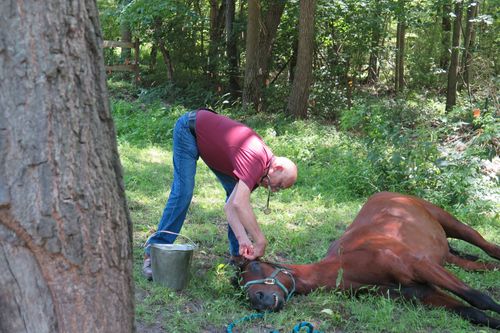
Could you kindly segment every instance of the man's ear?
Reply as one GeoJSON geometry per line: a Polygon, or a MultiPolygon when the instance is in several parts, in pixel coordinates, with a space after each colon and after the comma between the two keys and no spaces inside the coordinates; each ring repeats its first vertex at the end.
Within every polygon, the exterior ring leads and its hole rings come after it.
{"type": "Polygon", "coordinates": [[[277,171],[281,172],[285,169],[284,168],[283,166],[279,164],[275,164],[274,166],[270,167],[270,169],[269,173],[272,174],[276,172],[277,171]]]}

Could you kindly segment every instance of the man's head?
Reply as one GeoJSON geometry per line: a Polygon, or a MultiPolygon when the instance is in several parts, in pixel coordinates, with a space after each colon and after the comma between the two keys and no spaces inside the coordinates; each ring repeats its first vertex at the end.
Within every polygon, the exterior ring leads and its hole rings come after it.
{"type": "Polygon", "coordinates": [[[274,192],[291,187],[295,182],[297,178],[297,167],[294,162],[289,159],[285,157],[275,157],[272,162],[267,175],[263,180],[261,185],[266,187],[270,187],[272,192],[274,192]]]}

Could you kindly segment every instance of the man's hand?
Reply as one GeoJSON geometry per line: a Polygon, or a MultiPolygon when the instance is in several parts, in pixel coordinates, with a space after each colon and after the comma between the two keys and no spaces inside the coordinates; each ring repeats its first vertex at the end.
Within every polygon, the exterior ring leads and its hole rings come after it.
{"type": "Polygon", "coordinates": [[[240,240],[239,245],[239,251],[240,255],[249,260],[254,260],[264,255],[266,246],[266,242],[262,243],[257,243],[254,245],[250,242],[241,242],[240,240]]]}

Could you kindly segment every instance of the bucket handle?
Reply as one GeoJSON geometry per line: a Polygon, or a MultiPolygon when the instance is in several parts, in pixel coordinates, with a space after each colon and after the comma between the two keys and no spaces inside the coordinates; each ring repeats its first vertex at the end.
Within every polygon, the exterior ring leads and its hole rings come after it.
{"type": "Polygon", "coordinates": [[[149,240],[154,236],[159,233],[166,233],[175,235],[183,237],[190,241],[191,243],[195,248],[195,249],[198,248],[197,244],[188,237],[184,235],[177,233],[169,231],[165,231],[162,230],[158,231],[157,231],[151,235],[150,235],[146,241],[143,246],[144,247],[146,248],[151,246],[151,244],[148,244],[149,240]]]}

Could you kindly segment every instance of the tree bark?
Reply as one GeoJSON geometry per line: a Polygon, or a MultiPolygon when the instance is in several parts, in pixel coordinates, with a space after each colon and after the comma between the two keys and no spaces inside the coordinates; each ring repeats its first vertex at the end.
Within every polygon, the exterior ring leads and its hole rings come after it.
{"type": "Polygon", "coordinates": [[[368,73],[366,81],[371,84],[378,82],[379,78],[379,51],[381,47],[380,42],[383,35],[384,19],[382,15],[381,5],[378,5],[375,10],[374,14],[373,23],[371,34],[371,43],[369,60],[368,69],[368,73]]]}
{"type": "Polygon", "coordinates": [[[404,65],[405,43],[405,37],[406,25],[403,19],[397,23],[397,37],[396,58],[395,81],[395,92],[398,93],[404,89],[404,65]]]}
{"type": "Polygon", "coordinates": [[[269,67],[272,54],[272,49],[276,36],[279,24],[285,7],[286,1],[280,0],[269,1],[269,7],[265,14],[264,23],[264,28],[260,29],[259,46],[260,51],[259,54],[260,58],[259,61],[261,68],[261,81],[266,87],[269,80],[269,67]]]}
{"type": "Polygon", "coordinates": [[[260,0],[250,0],[248,3],[248,17],[246,43],[247,50],[246,55],[245,78],[243,97],[244,104],[253,104],[255,110],[259,111],[263,111],[262,92],[262,88],[268,82],[269,76],[269,62],[272,52],[272,47],[277,31],[278,26],[285,6],[285,2],[281,0],[277,0],[269,1],[264,20],[262,13],[260,0]]]}
{"type": "Polygon", "coordinates": [[[455,5],[455,15],[453,27],[452,45],[452,49],[449,68],[448,73],[447,94],[446,105],[446,111],[450,111],[456,104],[457,86],[457,82],[459,70],[459,57],[460,37],[461,31],[462,9],[462,3],[458,1],[455,5]]]}
{"type": "Polygon", "coordinates": [[[297,37],[293,39],[292,49],[292,53],[289,66],[289,78],[288,80],[290,84],[293,84],[296,66],[297,64],[298,42],[298,37],[297,37]]]}
{"type": "Polygon", "coordinates": [[[246,54],[245,71],[243,97],[243,104],[248,106],[252,105],[257,111],[261,111],[261,84],[259,81],[259,47],[259,26],[261,18],[260,11],[260,0],[248,0],[248,18],[246,34],[246,54]]]}
{"type": "Polygon", "coordinates": [[[239,74],[238,59],[237,36],[234,30],[235,10],[235,0],[226,0],[226,49],[228,60],[228,67],[229,89],[231,96],[235,99],[241,96],[241,89],[238,78],[239,74]]]}
{"type": "Polygon", "coordinates": [[[464,37],[464,41],[462,59],[462,72],[463,82],[466,88],[469,88],[471,73],[470,66],[472,62],[472,53],[471,49],[473,48],[475,31],[474,26],[474,20],[477,16],[478,10],[478,2],[470,2],[467,10],[467,14],[466,27],[464,37]]]}
{"type": "Polygon", "coordinates": [[[153,72],[156,66],[157,60],[157,53],[158,49],[156,44],[154,42],[151,46],[150,54],[150,58],[149,67],[150,72],[153,72]]]}
{"type": "Polygon", "coordinates": [[[217,82],[218,73],[217,73],[219,61],[218,62],[219,55],[218,51],[222,43],[222,35],[224,26],[225,18],[224,20],[225,12],[225,1],[223,0],[220,5],[218,0],[210,0],[210,42],[209,47],[207,67],[207,71],[209,78],[212,82],[217,82]]]}
{"type": "MultiPolygon", "coordinates": [[[[120,17],[120,27],[121,41],[124,42],[132,42],[132,34],[129,23],[122,17],[120,17]]],[[[129,62],[131,61],[131,49],[127,48],[122,48],[121,51],[121,55],[120,55],[122,63],[129,62]]],[[[120,7],[122,8],[129,4],[131,0],[120,0],[120,7]]]]}
{"type": "Polygon", "coordinates": [[[288,101],[287,112],[294,117],[303,119],[307,117],[307,110],[309,97],[310,87],[312,80],[312,64],[314,45],[314,17],[316,4],[316,0],[300,0],[299,28],[299,37],[296,70],[291,92],[288,101]]]}
{"type": "Polygon", "coordinates": [[[103,59],[103,44],[95,1],[48,0],[44,1],[0,1],[0,332],[16,333],[21,332],[134,332],[132,262],[132,227],[127,207],[113,123],[107,97],[103,59]]]}
{"type": "Polygon", "coordinates": [[[171,56],[170,58],[170,53],[164,44],[163,40],[159,39],[158,46],[162,55],[164,62],[165,65],[167,69],[166,76],[167,74],[167,80],[171,82],[173,82],[174,71],[171,56]]]}
{"type": "Polygon", "coordinates": [[[161,53],[166,67],[166,74],[168,82],[173,82],[174,78],[174,69],[171,57],[168,49],[165,44],[162,34],[162,24],[161,18],[157,17],[155,20],[153,28],[154,29],[153,36],[155,45],[157,46],[161,53]]]}
{"type": "Polygon", "coordinates": [[[442,48],[440,60],[440,68],[444,70],[448,70],[450,57],[451,35],[451,29],[452,27],[450,18],[450,14],[452,10],[450,2],[443,5],[442,22],[442,39],[441,37],[442,48]]]}

